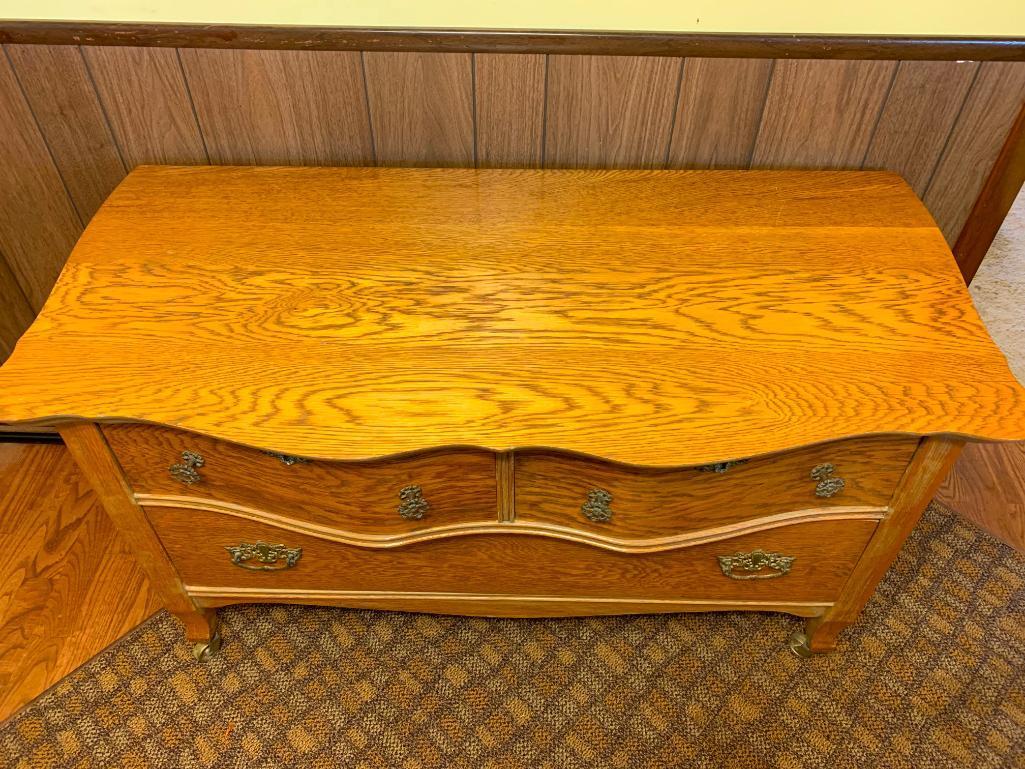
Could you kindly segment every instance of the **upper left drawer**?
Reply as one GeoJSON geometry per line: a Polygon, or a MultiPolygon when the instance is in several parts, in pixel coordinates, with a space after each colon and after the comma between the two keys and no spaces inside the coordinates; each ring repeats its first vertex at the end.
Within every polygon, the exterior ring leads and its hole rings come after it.
{"type": "Polygon", "coordinates": [[[399,535],[444,525],[497,521],[497,490],[494,455],[488,451],[446,450],[405,457],[361,462],[339,462],[311,460],[276,454],[158,425],[124,423],[103,425],[102,431],[121,465],[133,493],[148,505],[163,498],[190,498],[202,506],[209,501],[211,509],[238,508],[241,513],[268,513],[322,526],[369,535],[399,535]]]}

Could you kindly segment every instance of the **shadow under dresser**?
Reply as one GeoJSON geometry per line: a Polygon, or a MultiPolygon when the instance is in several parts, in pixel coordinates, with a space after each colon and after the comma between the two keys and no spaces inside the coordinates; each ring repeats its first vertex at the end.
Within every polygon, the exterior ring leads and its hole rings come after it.
{"type": "Polygon", "coordinates": [[[898,176],[873,172],[705,172],[143,167],[120,184],[83,234],[43,311],[0,372],[0,423],[54,425],[203,659],[217,650],[216,607],[239,602],[287,602],[512,617],[738,609],[784,611],[806,619],[789,643],[799,653],[829,650],[863,607],[965,441],[1025,439],[1025,395],[976,315],[950,252],[922,204],[898,176]]]}

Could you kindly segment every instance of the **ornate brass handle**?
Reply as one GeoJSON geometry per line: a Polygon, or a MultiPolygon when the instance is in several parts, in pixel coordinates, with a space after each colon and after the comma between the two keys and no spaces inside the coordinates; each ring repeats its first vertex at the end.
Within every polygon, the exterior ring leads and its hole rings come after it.
{"type": "Polygon", "coordinates": [[[782,555],[777,553],[767,553],[760,549],[747,553],[739,552],[730,556],[717,556],[722,573],[729,578],[741,580],[756,579],[766,579],[784,576],[789,572],[795,557],[782,555]]]}
{"type": "Polygon", "coordinates": [[[308,463],[309,460],[298,456],[283,454],[271,451],[264,451],[264,453],[279,460],[283,465],[290,466],[297,464],[303,464],[308,463]]]}
{"type": "Polygon", "coordinates": [[[294,567],[302,556],[302,548],[289,548],[279,544],[272,544],[259,541],[253,544],[241,543],[236,546],[228,546],[224,548],[230,553],[232,563],[244,569],[262,571],[268,571],[281,570],[294,567]],[[255,560],[257,563],[248,563],[255,560]]]}
{"type": "Polygon", "coordinates": [[[205,463],[204,458],[199,454],[190,450],[186,450],[181,453],[182,462],[170,465],[169,471],[172,477],[185,484],[190,485],[200,482],[202,478],[197,468],[203,467],[205,463]]]}
{"type": "Polygon", "coordinates": [[[844,490],[845,486],[845,481],[841,478],[832,476],[836,471],[833,464],[827,463],[822,463],[814,467],[811,472],[811,479],[817,481],[815,489],[816,496],[823,498],[827,498],[832,497],[844,490]]]}
{"type": "Polygon", "coordinates": [[[587,495],[587,500],[582,504],[581,509],[584,516],[589,520],[595,522],[606,522],[610,520],[612,516],[611,503],[613,497],[611,493],[603,489],[597,488],[589,491],[587,495]]]}
{"type": "Polygon", "coordinates": [[[407,520],[419,520],[423,518],[429,509],[430,505],[423,497],[422,488],[418,485],[409,485],[401,489],[399,493],[400,503],[398,510],[400,516],[407,520]]]}
{"type": "Polygon", "coordinates": [[[702,472],[709,472],[721,474],[726,472],[734,467],[747,463],[750,460],[742,459],[709,464],[710,465],[699,466],[697,469],[702,472]]]}

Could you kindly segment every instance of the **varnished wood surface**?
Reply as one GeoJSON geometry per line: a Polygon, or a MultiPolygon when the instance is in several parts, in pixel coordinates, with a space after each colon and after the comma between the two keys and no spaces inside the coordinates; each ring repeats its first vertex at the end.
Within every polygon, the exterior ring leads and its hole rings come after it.
{"type": "Polygon", "coordinates": [[[161,605],[135,560],[62,445],[0,444],[0,541],[5,557],[0,562],[0,720],[3,720],[156,611],[161,605]]]}
{"type": "MultiPolygon", "coordinates": [[[[145,510],[187,586],[207,587],[214,594],[217,587],[290,590],[326,590],[446,593],[664,600],[742,600],[746,601],[832,603],[876,527],[876,520],[809,522],[674,551],[644,554],[608,552],[588,545],[534,536],[484,535],[432,541],[393,550],[355,548],[213,513],[149,506],[145,510]],[[775,579],[733,580],[722,573],[716,556],[752,551],[755,547],[796,557],[790,574],[775,579]],[[225,546],[260,541],[303,549],[296,567],[275,571],[251,571],[233,564],[225,546]]],[[[573,614],[571,604],[564,607],[564,613],[573,614]]]]}
{"type": "Polygon", "coordinates": [[[925,210],[899,178],[883,173],[571,172],[439,170],[146,168],[122,185],[85,233],[44,313],[0,373],[0,421],[129,417],[159,422],[262,448],[320,458],[363,459],[442,446],[474,446],[496,450],[546,446],[638,465],[679,466],[744,457],[865,433],[952,433],[991,439],[1025,438],[1025,394],[981,324],[949,252],[925,210]]]}
{"type": "Polygon", "coordinates": [[[592,460],[544,452],[522,452],[516,454],[516,521],[544,522],[596,531],[606,536],[656,538],[734,524],[784,512],[817,508],[860,506],[885,511],[918,441],[913,438],[873,438],[817,446],[770,457],[758,458],[720,473],[692,469],[655,471],[622,467],[592,460]],[[830,498],[817,498],[810,472],[816,465],[829,462],[836,468],[835,475],[846,482],[843,491],[830,498]],[[598,524],[586,519],[581,509],[591,489],[602,489],[612,494],[612,519],[598,524]]]}
{"type": "Polygon", "coordinates": [[[523,618],[721,611],[777,611],[808,618],[820,616],[831,605],[825,602],[786,602],[752,601],[596,598],[572,596],[525,596],[488,593],[482,594],[454,593],[419,593],[391,591],[291,590],[189,586],[190,593],[198,604],[204,607],[218,607],[241,603],[290,603],[323,606],[478,616],[523,618]]]}
{"type": "Polygon", "coordinates": [[[1025,443],[1004,443],[1000,444],[970,444],[966,446],[947,479],[937,493],[937,501],[955,510],[968,520],[1025,554],[1025,443]]]}
{"type": "MultiPolygon", "coordinates": [[[[667,58],[656,68],[628,56],[576,58],[512,53],[388,53],[383,61],[368,52],[217,50],[4,45],[13,76],[4,82],[0,118],[5,138],[0,186],[0,256],[37,312],[75,240],[104,193],[129,169],[145,163],[244,163],[511,166],[559,165],[746,168],[760,136],[759,166],[846,167],[884,168],[906,175],[936,216],[949,243],[954,243],[977,202],[975,219],[985,224],[964,265],[968,275],[1005,212],[991,197],[978,198],[1022,99],[1022,62],[982,68],[970,62],[904,62],[891,79],[876,76],[880,61],[782,61],[771,50],[759,59],[667,58]],[[978,72],[960,99],[968,71],[978,72]],[[868,156],[856,152],[869,140],[868,156]],[[769,90],[786,96],[765,100],[769,90]]],[[[10,349],[27,324],[0,282],[0,356],[10,349]]],[[[1006,167],[987,188],[1021,184],[1006,167]]]]}
{"type": "Polygon", "coordinates": [[[140,46],[328,50],[354,50],[546,53],[648,56],[762,57],[867,59],[988,60],[1025,61],[1025,41],[1010,37],[845,35],[833,34],[772,34],[682,33],[594,30],[500,30],[294,26],[86,21],[0,20],[0,43],[90,45],[136,45],[140,46]]]}
{"type": "Polygon", "coordinates": [[[1013,205],[1025,182],[1025,98],[1023,98],[1021,107],[982,190],[977,197],[971,212],[953,247],[953,251],[967,282],[971,282],[982,263],[1005,218],[1013,205]]]}
{"type": "Polygon", "coordinates": [[[249,507],[319,525],[372,535],[399,535],[452,524],[476,522],[498,522],[495,455],[481,451],[444,451],[422,456],[368,463],[345,464],[317,461],[287,465],[264,452],[158,426],[125,424],[104,426],[103,431],[134,493],[142,495],[216,501],[249,507]],[[406,519],[399,515],[400,489],[417,484],[430,507],[420,520],[406,519]],[[182,451],[198,452],[204,459],[199,482],[187,485],[171,476],[169,465],[181,462],[182,451]]]}
{"type": "Polygon", "coordinates": [[[809,648],[814,652],[829,651],[835,647],[838,633],[854,621],[861,612],[895,559],[898,553],[960,453],[964,442],[945,438],[926,438],[909,465],[892,501],[893,512],[880,523],[834,605],[822,615],[805,622],[809,648]]]}

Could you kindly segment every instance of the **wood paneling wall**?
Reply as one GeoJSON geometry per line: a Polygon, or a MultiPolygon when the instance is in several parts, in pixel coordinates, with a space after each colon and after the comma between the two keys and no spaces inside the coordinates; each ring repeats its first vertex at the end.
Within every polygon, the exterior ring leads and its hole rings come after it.
{"type": "Polygon", "coordinates": [[[0,357],[5,356],[43,301],[85,223],[128,170],[145,163],[296,164],[626,168],[884,168],[900,172],[926,202],[951,244],[956,239],[1025,98],[1025,63],[834,60],[715,59],[573,55],[292,51],[6,45],[0,61],[0,284],[0,357]]]}

